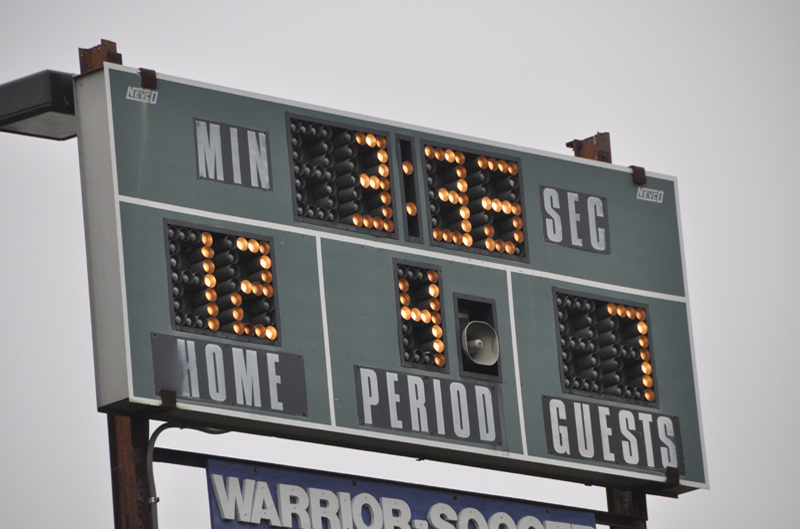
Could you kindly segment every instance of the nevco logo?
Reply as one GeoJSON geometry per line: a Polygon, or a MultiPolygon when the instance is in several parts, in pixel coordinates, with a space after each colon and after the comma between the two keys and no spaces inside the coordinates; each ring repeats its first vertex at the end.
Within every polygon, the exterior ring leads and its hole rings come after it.
{"type": "Polygon", "coordinates": [[[662,203],[664,196],[664,192],[660,190],[651,189],[640,187],[637,192],[637,199],[658,203],[662,203]]]}
{"type": "Polygon", "coordinates": [[[131,100],[139,101],[144,103],[157,104],[158,91],[129,86],[127,89],[127,94],[126,99],[131,100]]]}

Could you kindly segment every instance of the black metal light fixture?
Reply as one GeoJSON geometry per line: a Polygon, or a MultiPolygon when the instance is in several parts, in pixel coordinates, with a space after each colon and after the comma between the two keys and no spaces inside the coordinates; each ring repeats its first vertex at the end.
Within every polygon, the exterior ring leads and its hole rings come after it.
{"type": "Polygon", "coordinates": [[[0,131],[56,140],[65,140],[77,136],[77,121],[75,110],[72,74],[48,70],[40,72],[0,85],[0,131]]]}

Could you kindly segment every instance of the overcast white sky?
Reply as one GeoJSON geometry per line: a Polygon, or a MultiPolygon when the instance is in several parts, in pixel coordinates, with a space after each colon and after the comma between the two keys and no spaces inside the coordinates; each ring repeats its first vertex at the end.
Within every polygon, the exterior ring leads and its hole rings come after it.
{"type": "MultiPolygon", "coordinates": [[[[797,527],[800,415],[796,406],[800,353],[797,342],[798,258],[798,143],[800,128],[800,4],[791,1],[661,2],[357,2],[63,2],[30,0],[0,4],[0,84],[44,69],[79,72],[78,48],[95,46],[103,38],[116,41],[126,64],[195,80],[568,155],[564,142],[609,130],[614,162],[678,176],[697,365],[711,490],[687,493],[679,499],[649,498],[650,528],[797,527]]],[[[0,283],[4,301],[0,306],[0,527],[60,527],[107,528],[113,525],[105,415],[96,412],[77,141],[60,143],[0,133],[0,283]]],[[[171,429],[161,437],[160,445],[595,508],[605,508],[604,489],[243,435],[214,437],[171,429]]],[[[156,473],[163,527],[208,527],[204,473],[159,464],[156,473]]]]}

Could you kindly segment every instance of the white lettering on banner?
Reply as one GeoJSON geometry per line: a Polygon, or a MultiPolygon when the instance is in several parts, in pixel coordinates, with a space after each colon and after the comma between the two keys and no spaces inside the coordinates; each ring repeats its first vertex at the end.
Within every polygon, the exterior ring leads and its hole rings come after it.
{"type": "Polygon", "coordinates": [[[280,518],[278,513],[267,483],[262,481],[257,481],[251,514],[250,523],[257,524],[264,520],[273,526],[280,526],[280,518]]]}
{"type": "Polygon", "coordinates": [[[230,476],[226,478],[219,474],[211,474],[209,478],[220,516],[223,521],[232,520],[255,525],[266,521],[270,526],[291,529],[296,522],[297,529],[519,529],[589,529],[588,526],[567,523],[555,520],[541,520],[533,516],[522,516],[517,523],[512,516],[505,512],[484,513],[476,508],[467,506],[458,511],[446,503],[436,503],[430,506],[427,512],[427,520],[412,520],[412,511],[408,503],[401,498],[377,497],[364,491],[351,498],[349,493],[311,487],[307,489],[291,484],[279,483],[274,486],[276,501],[267,482],[230,476]]]}
{"type": "Polygon", "coordinates": [[[341,529],[353,529],[353,522],[351,500],[350,494],[345,492],[339,492],[337,496],[340,508],[340,521],[341,529]]]}
{"type": "Polygon", "coordinates": [[[399,499],[381,497],[380,502],[384,522],[383,529],[410,529],[411,514],[411,510],[408,504],[404,501],[399,499]]]}
{"type": "Polygon", "coordinates": [[[458,516],[454,509],[450,505],[443,503],[434,504],[429,510],[427,518],[430,525],[433,529],[455,529],[455,525],[449,522],[455,522],[458,516]]]}
{"type": "Polygon", "coordinates": [[[458,515],[457,525],[457,529],[470,529],[470,523],[477,529],[488,529],[488,525],[486,519],[480,511],[472,507],[468,507],[461,510],[458,515]]]}
{"type": "Polygon", "coordinates": [[[501,525],[505,529],[516,529],[516,524],[513,519],[510,515],[504,512],[497,512],[489,517],[488,522],[488,529],[500,529],[501,525]]]}
{"type": "Polygon", "coordinates": [[[331,491],[323,489],[313,488],[308,488],[309,504],[309,514],[311,522],[311,529],[324,529],[323,523],[323,519],[327,521],[327,529],[340,529],[340,522],[337,514],[339,510],[339,502],[337,496],[331,491]]]}
{"type": "Polygon", "coordinates": [[[354,529],[381,529],[383,522],[383,515],[380,504],[370,493],[361,493],[352,498],[351,506],[354,525],[354,529]],[[370,519],[370,525],[364,521],[363,512],[366,508],[370,519]]]}
{"type": "Polygon", "coordinates": [[[229,520],[235,519],[241,521],[249,522],[253,501],[255,486],[255,481],[250,479],[245,479],[245,489],[244,493],[242,492],[239,479],[230,475],[227,480],[223,480],[223,476],[215,474],[211,475],[212,487],[222,519],[229,520]]]}
{"type": "Polygon", "coordinates": [[[277,492],[281,523],[284,528],[293,528],[293,517],[297,519],[297,525],[298,529],[311,529],[310,517],[308,513],[309,501],[308,495],[304,489],[295,485],[282,484],[278,484],[276,490],[277,492]]]}
{"type": "Polygon", "coordinates": [[[532,516],[525,516],[518,522],[517,529],[544,529],[544,527],[540,520],[532,516]]]}

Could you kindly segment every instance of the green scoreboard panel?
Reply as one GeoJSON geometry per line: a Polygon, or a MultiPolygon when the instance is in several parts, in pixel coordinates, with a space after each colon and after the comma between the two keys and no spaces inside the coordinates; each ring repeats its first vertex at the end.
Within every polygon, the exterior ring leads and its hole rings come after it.
{"type": "Polygon", "coordinates": [[[640,486],[670,494],[707,486],[682,253],[675,179],[650,174],[646,186],[636,186],[629,169],[393,123],[159,75],[157,88],[143,89],[138,70],[106,64],[105,69],[76,78],[76,87],[99,408],[112,413],[159,413],[162,418],[603,485],[640,486]],[[162,405],[162,396],[176,395],[177,407],[162,405]]]}

